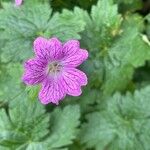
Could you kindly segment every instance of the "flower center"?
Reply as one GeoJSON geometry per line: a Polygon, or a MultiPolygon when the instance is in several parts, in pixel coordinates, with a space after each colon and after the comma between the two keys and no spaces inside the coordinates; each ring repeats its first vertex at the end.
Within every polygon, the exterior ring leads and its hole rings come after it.
{"type": "Polygon", "coordinates": [[[48,69],[47,73],[50,74],[55,74],[59,72],[60,72],[60,71],[62,67],[61,63],[60,65],[59,62],[52,62],[48,65],[48,69]]]}

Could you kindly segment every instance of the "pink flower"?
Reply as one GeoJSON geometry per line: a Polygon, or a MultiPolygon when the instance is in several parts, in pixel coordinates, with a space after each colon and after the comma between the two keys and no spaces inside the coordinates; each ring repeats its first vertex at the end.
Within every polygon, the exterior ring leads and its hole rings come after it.
{"type": "Polygon", "coordinates": [[[16,6],[20,6],[22,4],[23,0],[15,0],[15,2],[16,6]]]}
{"type": "Polygon", "coordinates": [[[22,79],[27,85],[31,85],[42,84],[42,87],[39,96],[40,101],[44,104],[53,103],[58,104],[60,100],[62,100],[66,95],[67,94],[73,96],[78,96],[82,93],[81,88],[81,86],[85,86],[87,83],[87,78],[85,74],[81,71],[77,69],[76,69],[82,62],[86,60],[88,56],[88,52],[85,50],[80,48],[79,42],[76,40],[70,40],[67,42],[63,44],[56,38],[52,38],[48,40],[42,37],[38,37],[34,42],[34,46],[35,58],[30,60],[26,61],[24,66],[25,68],[25,72],[22,79]]]}

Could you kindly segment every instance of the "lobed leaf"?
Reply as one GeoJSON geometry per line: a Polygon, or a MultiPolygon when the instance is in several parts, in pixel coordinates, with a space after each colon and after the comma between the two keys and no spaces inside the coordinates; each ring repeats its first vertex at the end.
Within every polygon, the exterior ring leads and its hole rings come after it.
{"type": "Polygon", "coordinates": [[[3,47],[1,49],[1,58],[0,58],[2,62],[7,62],[11,60],[14,61],[21,61],[26,59],[30,57],[32,57],[33,53],[32,48],[32,44],[36,37],[40,36],[44,36],[48,38],[55,36],[59,38],[61,39],[59,40],[65,41],[71,38],[75,38],[78,39],[80,38],[79,33],[80,32],[84,29],[84,21],[80,20],[77,16],[75,18],[74,15],[71,11],[64,10],[62,14],[58,13],[56,13],[52,15],[52,10],[49,6],[48,3],[35,3],[32,8],[27,5],[24,5],[18,8],[14,6],[10,5],[5,6],[4,9],[0,9],[0,28],[4,30],[3,37],[3,39],[6,39],[7,41],[3,47]]]}
{"type": "Polygon", "coordinates": [[[149,107],[150,103],[149,99],[150,95],[150,86],[148,86],[140,90],[135,91],[134,95],[130,94],[132,93],[127,93],[126,95],[122,95],[118,93],[116,93],[113,97],[108,100],[106,107],[103,111],[95,112],[88,115],[87,118],[88,122],[86,123],[82,126],[81,139],[82,143],[86,143],[86,146],[89,148],[94,147],[98,150],[108,149],[111,150],[116,150],[122,149],[120,150],[141,149],[148,149],[149,138],[150,133],[148,129],[148,126],[150,126],[150,122],[149,115],[150,117],[149,107]]]}

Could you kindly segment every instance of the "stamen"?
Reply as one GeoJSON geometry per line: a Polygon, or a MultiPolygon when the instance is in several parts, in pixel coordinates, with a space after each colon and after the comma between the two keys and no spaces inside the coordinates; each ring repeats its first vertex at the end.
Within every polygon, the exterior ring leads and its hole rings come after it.
{"type": "Polygon", "coordinates": [[[61,71],[61,67],[63,67],[58,63],[60,62],[52,62],[48,65],[48,69],[47,74],[55,74],[61,71]]]}

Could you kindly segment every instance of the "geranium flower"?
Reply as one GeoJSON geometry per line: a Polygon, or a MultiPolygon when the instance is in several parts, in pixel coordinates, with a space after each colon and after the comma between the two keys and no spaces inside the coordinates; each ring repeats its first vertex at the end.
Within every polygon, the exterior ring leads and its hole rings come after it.
{"type": "Polygon", "coordinates": [[[22,4],[23,0],[15,0],[15,2],[16,6],[20,6],[22,4]]]}
{"type": "Polygon", "coordinates": [[[34,42],[34,46],[35,58],[29,60],[25,62],[24,69],[25,67],[25,72],[22,78],[25,84],[30,85],[42,84],[42,87],[39,93],[39,98],[41,102],[41,103],[45,104],[52,103],[58,104],[60,100],[61,100],[67,95],[75,96],[79,96],[82,92],[81,90],[81,86],[85,86],[87,83],[87,77],[85,73],[77,69],[76,69],[82,62],[86,60],[88,56],[88,52],[84,49],[80,49],[80,46],[79,41],[75,40],[70,40],[67,42],[63,44],[56,38],[46,39],[42,37],[38,37],[34,42]]]}

